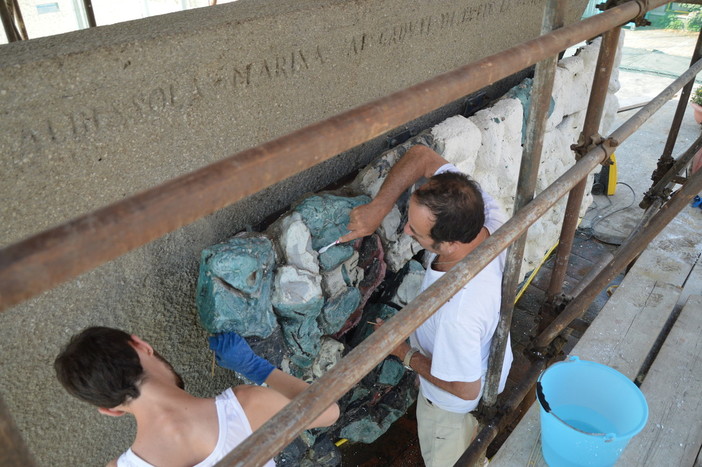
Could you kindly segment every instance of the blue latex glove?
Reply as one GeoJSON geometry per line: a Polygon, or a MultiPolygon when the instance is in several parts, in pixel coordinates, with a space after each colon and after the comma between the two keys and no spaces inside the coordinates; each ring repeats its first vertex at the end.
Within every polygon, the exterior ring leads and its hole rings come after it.
{"type": "Polygon", "coordinates": [[[209,348],[215,352],[216,361],[221,367],[229,369],[239,373],[257,384],[262,384],[275,368],[272,364],[265,359],[256,355],[252,350],[244,338],[234,332],[228,332],[209,337],[209,348]]]}

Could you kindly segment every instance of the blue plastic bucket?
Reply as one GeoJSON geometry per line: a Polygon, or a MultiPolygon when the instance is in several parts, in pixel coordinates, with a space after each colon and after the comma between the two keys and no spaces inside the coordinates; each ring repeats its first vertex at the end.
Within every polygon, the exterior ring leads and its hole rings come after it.
{"type": "Polygon", "coordinates": [[[621,373],[607,366],[594,362],[581,360],[571,356],[568,360],[554,364],[541,374],[537,383],[537,396],[540,406],[542,452],[545,460],[550,467],[613,466],[631,438],[642,430],[648,420],[648,406],[644,396],[636,385],[621,373]]]}

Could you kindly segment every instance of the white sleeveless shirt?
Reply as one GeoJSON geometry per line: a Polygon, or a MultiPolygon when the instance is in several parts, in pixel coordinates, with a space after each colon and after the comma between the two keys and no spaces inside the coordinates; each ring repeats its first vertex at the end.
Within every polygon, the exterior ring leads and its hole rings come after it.
{"type": "MultiPolygon", "coordinates": [[[[231,388],[229,388],[215,398],[219,423],[219,437],[215,448],[210,455],[193,467],[209,467],[214,465],[222,459],[252,433],[251,427],[242,407],[231,388]]],[[[117,459],[117,467],[154,467],[153,465],[145,461],[135,454],[130,448],[117,459]]],[[[264,467],[276,467],[272,459],[266,463],[264,467]]]]}

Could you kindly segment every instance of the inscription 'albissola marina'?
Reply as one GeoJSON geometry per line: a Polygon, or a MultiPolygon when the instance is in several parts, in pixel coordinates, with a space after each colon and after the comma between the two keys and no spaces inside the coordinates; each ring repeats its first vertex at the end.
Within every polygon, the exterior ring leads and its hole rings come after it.
{"type": "MultiPolygon", "coordinates": [[[[184,112],[199,100],[218,102],[226,98],[226,93],[240,93],[247,89],[270,84],[277,80],[289,79],[325,65],[329,62],[321,47],[317,46],[309,49],[296,49],[259,60],[221,65],[213,70],[198,72],[175,83],[168,83],[134,94],[126,99],[75,110],[22,129],[18,139],[20,159],[14,159],[20,163],[30,162],[31,156],[43,153],[51,146],[84,141],[106,131],[118,131],[145,121],[158,118],[166,112],[184,112]]],[[[347,55],[358,55],[375,47],[385,47],[401,44],[411,37],[427,36],[449,28],[458,28],[518,8],[542,4],[543,0],[496,0],[434,15],[425,16],[371,32],[354,35],[347,43],[347,55]]],[[[208,69],[206,65],[199,69],[208,69]]]]}
{"type": "Polygon", "coordinates": [[[242,64],[227,64],[214,71],[198,73],[179,83],[169,83],[136,93],[126,100],[81,109],[46,120],[35,126],[25,128],[21,131],[19,152],[22,156],[17,163],[29,163],[30,156],[43,153],[50,145],[59,145],[69,142],[79,142],[105,131],[117,131],[151,118],[157,118],[165,112],[172,111],[184,111],[199,100],[218,101],[223,97],[223,93],[239,92],[244,89],[266,84],[278,80],[294,77],[326,63],[321,47],[308,50],[297,49],[284,54],[242,64]]]}

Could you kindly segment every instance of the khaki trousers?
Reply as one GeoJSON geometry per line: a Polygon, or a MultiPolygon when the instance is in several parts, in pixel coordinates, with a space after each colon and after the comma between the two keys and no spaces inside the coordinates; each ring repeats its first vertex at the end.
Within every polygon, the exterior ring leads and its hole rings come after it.
{"type": "MultiPolygon", "coordinates": [[[[461,414],[443,410],[428,401],[423,395],[420,390],[417,402],[417,414],[418,434],[422,456],[427,467],[452,467],[465,451],[478,432],[478,420],[470,413],[461,414]]],[[[480,461],[477,465],[484,465],[480,461]]]]}

